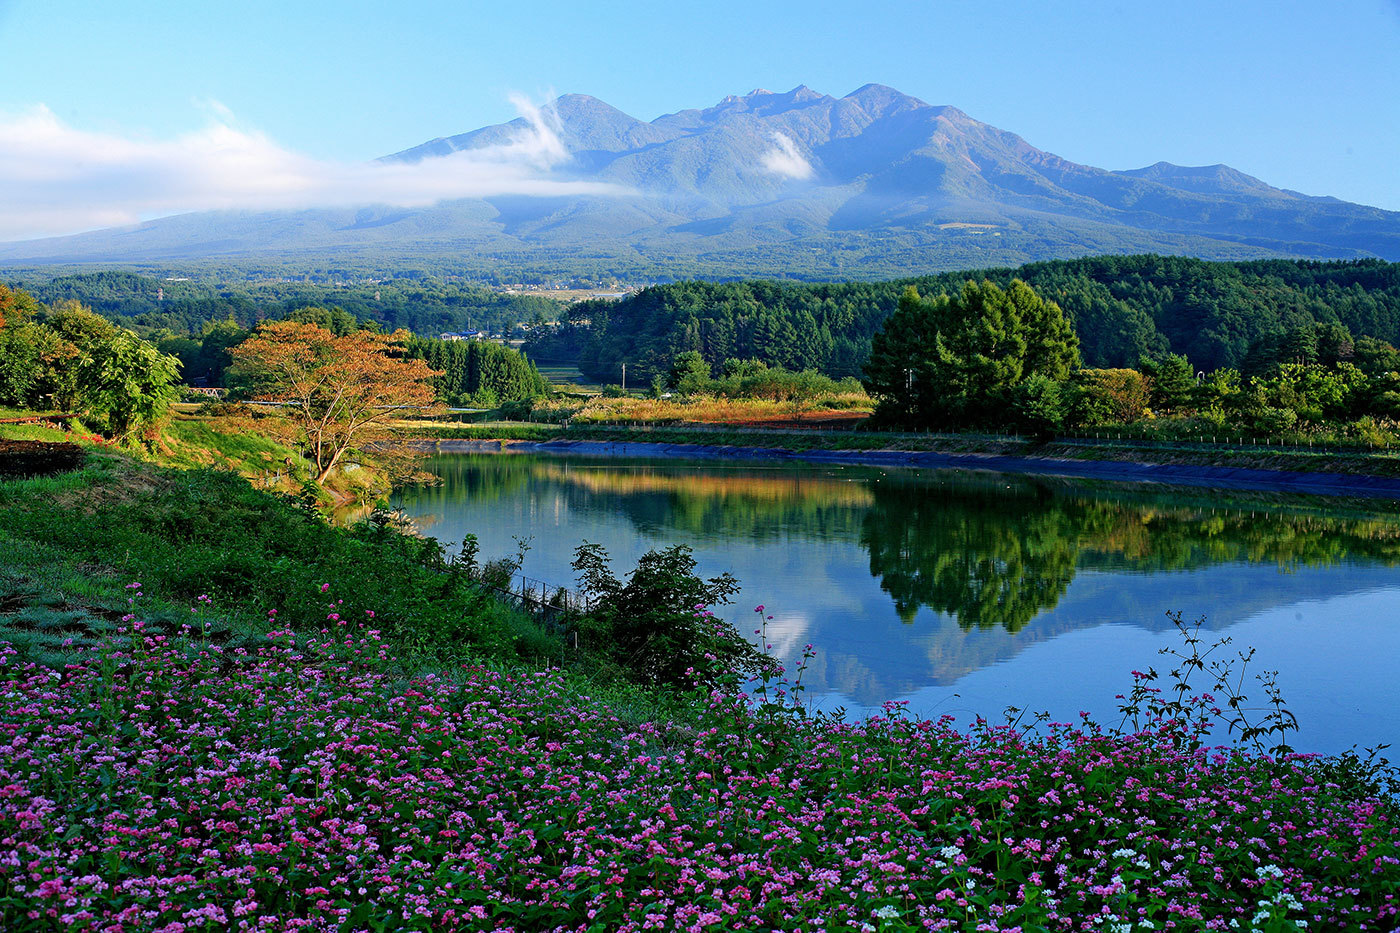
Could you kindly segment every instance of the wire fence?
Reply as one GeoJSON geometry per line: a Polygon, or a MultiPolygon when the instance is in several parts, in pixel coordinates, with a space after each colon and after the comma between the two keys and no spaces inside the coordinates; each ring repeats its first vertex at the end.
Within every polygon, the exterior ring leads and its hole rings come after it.
{"type": "Polygon", "coordinates": [[[1362,440],[1341,443],[1328,441],[1318,442],[1310,438],[1303,440],[1274,437],[1252,437],[1241,434],[1207,434],[1178,438],[1162,438],[1136,434],[1130,431],[1110,431],[1104,430],[1057,437],[1056,443],[1096,446],[1105,442],[1120,442],[1145,447],[1199,450],[1257,450],[1261,448],[1292,453],[1351,454],[1391,451],[1392,447],[1384,441],[1379,444],[1362,440]]]}
{"type": "Polygon", "coordinates": [[[528,613],[538,620],[550,624],[561,626],[569,620],[590,612],[594,604],[584,594],[520,574],[511,577],[510,586],[497,586],[479,579],[474,582],[478,587],[493,594],[501,601],[528,613]]]}

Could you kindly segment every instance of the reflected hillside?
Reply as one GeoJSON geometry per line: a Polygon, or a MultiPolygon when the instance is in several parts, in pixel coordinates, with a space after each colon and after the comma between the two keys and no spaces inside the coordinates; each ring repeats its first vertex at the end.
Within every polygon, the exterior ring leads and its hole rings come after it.
{"type": "Polygon", "coordinates": [[[402,499],[422,515],[443,514],[456,504],[495,502],[521,492],[538,501],[557,496],[559,507],[586,512],[604,511],[626,516],[638,529],[674,544],[697,538],[733,535],[760,540],[796,534],[804,537],[849,539],[855,536],[862,516],[874,500],[866,479],[879,472],[865,469],[827,476],[799,466],[750,466],[734,468],[707,462],[702,470],[684,462],[487,454],[456,454],[431,457],[425,466],[441,480],[441,485],[410,490],[402,499]]]}
{"type": "Polygon", "coordinates": [[[809,538],[848,538],[856,529],[860,515],[871,507],[874,495],[866,483],[849,478],[832,478],[781,468],[768,470],[698,471],[673,464],[620,467],[615,462],[594,468],[555,461],[540,477],[585,495],[580,503],[606,501],[650,533],[672,536],[681,543],[693,536],[708,537],[736,534],[755,541],[796,534],[809,538]]]}
{"type": "Polygon", "coordinates": [[[765,509],[779,513],[808,510],[813,501],[845,507],[869,507],[874,499],[871,490],[851,480],[785,474],[778,471],[711,474],[673,471],[663,472],[656,467],[621,470],[614,465],[607,469],[570,469],[558,463],[551,463],[538,476],[578,485],[594,493],[623,494],[663,493],[680,503],[693,501],[765,509]]]}
{"type": "Polygon", "coordinates": [[[1056,606],[1078,571],[1090,569],[1140,573],[1192,570],[1228,563],[1270,564],[1282,569],[1334,565],[1349,560],[1393,566],[1400,561],[1400,524],[1387,517],[1351,517],[1297,512],[1263,504],[1229,507],[1172,503],[1167,496],[1087,494],[1033,481],[963,476],[934,482],[925,477],[891,474],[870,485],[875,499],[863,522],[860,539],[869,554],[871,573],[891,596],[900,619],[911,623],[922,607],[951,616],[965,629],[1001,627],[1014,634],[1039,614],[1056,606]]]}
{"type": "MultiPolygon", "coordinates": [[[[584,539],[602,545],[624,571],[648,549],[681,543],[693,546],[703,575],[732,572],[744,586],[739,601],[722,611],[743,630],[760,602],[774,615],[768,632],[781,657],[794,661],[808,642],[818,649],[805,681],[812,693],[868,708],[925,690],[961,690],[969,678],[1006,676],[1009,680],[1099,682],[1106,698],[1122,691],[1127,671],[1156,663],[1155,648],[1172,641],[1165,612],[1177,609],[1220,633],[1263,615],[1285,621],[1271,631],[1265,650],[1287,643],[1290,621],[1368,593],[1389,593],[1400,607],[1400,526],[1393,503],[1077,482],[986,473],[802,464],[483,454],[442,456],[430,462],[443,485],[405,490],[398,502],[423,528],[450,546],[475,533],[485,559],[516,553],[518,537],[531,540],[524,572],[555,585],[573,584],[573,550],[584,539]],[[1143,656],[1116,660],[1086,649],[1073,667],[1034,668],[1065,645],[1120,642],[1126,629],[1146,638],[1143,656]]],[[[1357,620],[1336,617],[1326,637],[1340,643],[1357,620]]],[[[1006,702],[1018,702],[1024,685],[1011,684],[1006,702]]]]}

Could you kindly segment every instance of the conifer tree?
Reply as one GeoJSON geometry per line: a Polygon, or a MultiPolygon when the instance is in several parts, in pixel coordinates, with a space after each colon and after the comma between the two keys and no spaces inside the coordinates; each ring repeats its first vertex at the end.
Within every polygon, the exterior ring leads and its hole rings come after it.
{"type": "Polygon", "coordinates": [[[1005,426],[1015,389],[1034,374],[1062,382],[1079,363],[1078,340],[1058,304],[1045,300],[1023,282],[1015,279],[1005,291],[986,279],[980,284],[968,280],[957,294],[924,298],[912,287],[906,290],[897,309],[873,339],[864,382],[866,389],[881,400],[876,415],[884,420],[917,427],[1005,426]]]}

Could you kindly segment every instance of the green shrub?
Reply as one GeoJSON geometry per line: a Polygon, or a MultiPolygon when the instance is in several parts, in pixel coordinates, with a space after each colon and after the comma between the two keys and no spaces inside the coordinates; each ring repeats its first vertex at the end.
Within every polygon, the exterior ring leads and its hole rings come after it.
{"type": "Polygon", "coordinates": [[[733,676],[753,676],[770,668],[772,662],[733,628],[707,611],[709,606],[728,603],[739,588],[737,581],[727,573],[706,581],[694,574],[696,564],[689,546],[678,545],[644,554],[625,584],[613,575],[603,546],[585,542],[576,549],[573,566],[593,607],[578,626],[583,648],[609,669],[631,680],[650,685],[679,686],[713,686],[733,676]]]}

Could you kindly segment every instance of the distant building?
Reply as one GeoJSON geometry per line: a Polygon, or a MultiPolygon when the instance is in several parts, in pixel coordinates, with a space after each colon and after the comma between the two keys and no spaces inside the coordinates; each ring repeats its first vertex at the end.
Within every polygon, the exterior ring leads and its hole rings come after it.
{"type": "Polygon", "coordinates": [[[478,330],[471,330],[459,332],[445,332],[440,334],[440,339],[446,341],[450,341],[473,340],[482,339],[484,335],[478,330]]]}

